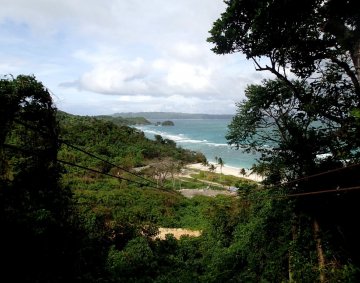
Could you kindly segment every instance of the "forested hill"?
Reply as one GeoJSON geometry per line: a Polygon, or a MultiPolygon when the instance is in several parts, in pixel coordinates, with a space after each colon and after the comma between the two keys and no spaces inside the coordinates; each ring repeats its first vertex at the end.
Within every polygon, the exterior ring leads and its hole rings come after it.
{"type": "MultiPolygon", "coordinates": [[[[68,114],[64,112],[60,112],[56,115],[60,126],[60,136],[75,145],[83,148],[92,153],[117,164],[121,164],[129,169],[138,166],[143,166],[151,162],[155,159],[172,158],[186,163],[191,162],[201,162],[205,157],[200,153],[195,152],[178,147],[172,140],[159,138],[155,141],[150,140],[145,137],[144,133],[136,129],[122,124],[122,121],[128,121],[127,119],[117,118],[109,118],[109,116],[97,116],[93,117],[87,116],[79,116],[68,114]]],[[[78,152],[70,151],[64,145],[60,151],[60,155],[66,155],[67,158],[80,160],[86,163],[90,162],[95,164],[100,163],[87,156],[78,152]]],[[[105,170],[103,167],[99,169],[105,170]]]]}
{"type": "Polygon", "coordinates": [[[124,118],[119,116],[113,117],[115,116],[105,115],[101,115],[97,116],[94,116],[94,119],[95,118],[112,122],[117,125],[121,125],[119,126],[126,125],[148,125],[152,123],[146,119],[147,118],[141,117],[137,117],[139,116],[133,117],[128,117],[124,118]]]}
{"type": "MultiPolygon", "coordinates": [[[[85,116],[88,117],[92,117],[101,120],[109,121],[119,126],[124,126],[124,125],[128,126],[137,125],[148,125],[152,123],[146,119],[147,118],[136,116],[131,117],[127,117],[125,118],[120,116],[104,115],[98,115],[96,116],[85,116]]],[[[73,116],[82,117],[80,116],[74,115],[66,113],[62,111],[58,111],[58,117],[69,116],[73,116]]]]}
{"type": "MultiPolygon", "coordinates": [[[[219,196],[212,198],[197,196],[187,200],[175,188],[204,188],[203,177],[212,182],[218,178],[211,172],[202,172],[193,176],[200,184],[181,177],[177,180],[173,177],[183,164],[189,162],[205,162],[201,154],[179,148],[173,141],[157,136],[155,141],[148,140],[140,130],[91,117],[76,116],[57,111],[46,88],[33,77],[20,76],[0,80],[0,117],[2,124],[0,135],[0,220],[1,228],[0,245],[2,263],[1,282],[247,282],[317,282],[323,270],[328,282],[359,282],[359,236],[353,216],[359,214],[357,194],[339,192],[328,197],[305,194],[297,203],[281,185],[266,187],[240,180],[231,181],[239,189],[237,197],[219,196]],[[155,239],[159,227],[195,229],[201,231],[199,238],[183,237],[177,240],[169,234],[164,240],[155,239]],[[321,225],[309,217],[309,212],[319,209],[321,225]],[[144,172],[134,173],[133,168],[140,166],[146,167],[144,172]],[[330,262],[322,269],[325,258],[330,262]],[[305,207],[307,211],[294,214],[305,207]],[[164,178],[164,171],[172,173],[164,178]],[[320,234],[320,226],[324,232],[320,234]]],[[[329,182],[351,179],[358,171],[346,172],[340,171],[331,178],[326,177],[329,182]]],[[[219,182],[226,178],[220,174],[219,182]]]]}
{"type": "Polygon", "coordinates": [[[188,113],[168,112],[129,112],[125,113],[116,113],[111,116],[117,117],[120,116],[125,118],[138,117],[143,117],[147,119],[230,119],[234,116],[233,115],[227,114],[202,114],[188,113]]]}
{"type": "MultiPolygon", "coordinates": [[[[201,154],[179,148],[175,142],[157,135],[154,141],[146,139],[143,132],[122,124],[122,118],[86,117],[58,113],[49,90],[32,76],[6,76],[0,79],[0,257],[1,263],[0,282],[87,282],[91,283],[140,282],[292,282],[360,282],[360,232],[356,223],[360,210],[360,14],[358,0],[297,1],[263,0],[225,0],[226,11],[215,21],[208,38],[214,52],[221,55],[239,52],[254,63],[258,71],[272,72],[268,79],[246,86],[244,100],[239,102],[226,139],[232,145],[250,152],[259,150],[261,154],[253,170],[266,178],[260,185],[236,179],[226,184],[227,176],[204,171],[176,176],[187,162],[207,162],[201,154]],[[188,200],[178,190],[194,188],[206,191],[216,181],[220,190],[230,186],[238,188],[236,196],[196,196],[188,200]],[[168,234],[165,239],[155,239],[160,227],[194,229],[201,232],[199,238],[183,237],[178,240],[168,234]],[[269,141],[277,143],[276,147],[268,148],[269,141]]],[[[128,114],[156,120],[220,118],[219,115],[190,115],[179,113],[144,113],[128,114]]]]}

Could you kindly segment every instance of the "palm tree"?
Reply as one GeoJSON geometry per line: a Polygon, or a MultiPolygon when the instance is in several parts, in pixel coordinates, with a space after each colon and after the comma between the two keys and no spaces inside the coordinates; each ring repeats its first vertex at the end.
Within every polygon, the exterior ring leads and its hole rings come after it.
{"type": "Polygon", "coordinates": [[[216,166],[214,164],[210,164],[208,168],[210,172],[214,172],[216,170],[216,166]]]}
{"type": "Polygon", "coordinates": [[[221,157],[217,157],[216,155],[215,160],[216,160],[218,165],[220,165],[220,179],[221,181],[222,171],[222,167],[223,167],[225,163],[221,157]]]}
{"type": "Polygon", "coordinates": [[[247,175],[245,174],[247,174],[245,169],[243,168],[242,168],[239,173],[244,177],[247,175]]]}

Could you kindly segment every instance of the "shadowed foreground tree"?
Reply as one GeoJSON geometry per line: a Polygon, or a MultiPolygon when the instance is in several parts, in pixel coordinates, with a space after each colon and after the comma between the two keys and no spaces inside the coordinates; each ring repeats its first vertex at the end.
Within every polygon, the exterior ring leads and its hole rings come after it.
{"type": "MultiPolygon", "coordinates": [[[[340,188],[356,187],[360,185],[358,178],[359,167],[353,167],[360,161],[360,129],[357,116],[360,104],[360,35],[360,12],[358,0],[345,1],[333,0],[322,1],[314,0],[301,1],[237,0],[225,1],[227,9],[214,24],[208,41],[215,44],[213,51],[219,54],[240,52],[253,61],[258,71],[268,71],[276,76],[276,80],[266,80],[260,85],[249,85],[246,90],[247,99],[238,104],[238,111],[229,128],[228,140],[230,144],[249,150],[258,150],[263,154],[255,168],[266,176],[266,183],[280,188],[279,183],[290,181],[321,172],[352,166],[335,173],[295,182],[286,187],[288,193],[312,192],[340,188]]],[[[352,262],[360,263],[359,253],[360,247],[353,235],[359,236],[348,220],[359,213],[355,200],[359,200],[359,193],[355,191],[347,194],[324,194],[299,198],[295,203],[294,215],[302,219],[301,225],[294,220],[294,231],[299,231],[305,227],[313,227],[319,266],[319,279],[323,282],[331,277],[324,269],[326,259],[322,250],[320,240],[325,230],[328,235],[328,253],[333,256],[327,266],[352,262]]],[[[300,240],[294,235],[293,243],[300,240]]]]}
{"type": "MultiPolygon", "coordinates": [[[[86,241],[83,232],[75,225],[76,221],[72,207],[70,191],[59,183],[61,169],[57,163],[58,139],[58,126],[55,118],[56,108],[53,106],[49,91],[32,76],[18,76],[17,78],[5,77],[0,80],[0,121],[1,125],[0,140],[0,218],[1,228],[0,243],[2,270],[0,276],[3,282],[61,282],[76,278],[86,278],[89,271],[88,265],[93,261],[87,261],[85,253],[81,254],[81,240],[86,241]]],[[[94,264],[92,272],[97,269],[94,264]]],[[[95,253],[95,249],[89,248],[95,253]]]]}

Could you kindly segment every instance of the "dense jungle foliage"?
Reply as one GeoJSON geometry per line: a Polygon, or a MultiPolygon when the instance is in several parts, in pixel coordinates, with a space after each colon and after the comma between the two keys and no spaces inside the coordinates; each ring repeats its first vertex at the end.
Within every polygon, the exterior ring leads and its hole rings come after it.
{"type": "MultiPolygon", "coordinates": [[[[145,137],[144,133],[134,128],[118,124],[103,118],[71,115],[63,112],[57,112],[57,119],[59,123],[61,139],[77,146],[84,150],[109,161],[115,164],[120,164],[126,168],[140,167],[165,158],[165,157],[172,158],[173,160],[185,163],[196,162],[201,162],[206,158],[200,153],[194,152],[180,148],[173,141],[161,138],[155,141],[150,140],[145,137]]],[[[108,164],[95,159],[64,144],[60,149],[59,156],[69,161],[76,162],[84,166],[95,166],[96,169],[107,172],[113,168],[105,168],[108,164]]]]}
{"type": "MultiPolygon", "coordinates": [[[[156,136],[154,142],[146,139],[143,133],[112,118],[76,116],[57,111],[48,90],[32,76],[1,77],[0,84],[0,231],[1,282],[359,282],[360,248],[356,217],[359,213],[359,142],[360,68],[359,11],[357,0],[341,1],[336,0],[318,1],[227,0],[226,10],[214,24],[209,41],[215,44],[214,51],[220,54],[241,52],[254,62],[258,70],[271,72],[277,79],[263,81],[261,85],[250,85],[246,90],[246,99],[238,103],[238,111],[229,129],[228,139],[231,144],[249,150],[261,150],[262,156],[254,169],[266,177],[262,185],[223,177],[219,183],[239,187],[237,197],[219,196],[213,198],[197,196],[187,200],[177,190],[175,177],[188,162],[206,162],[202,154],[181,149],[173,141],[156,136]],[[170,235],[163,240],[155,238],[160,227],[201,230],[201,236],[176,238],[170,235]],[[270,138],[277,145],[272,148],[262,146],[270,138]]],[[[194,178],[204,178],[204,172],[194,178]]]]}
{"type": "MultiPolygon", "coordinates": [[[[1,83],[1,121],[3,126],[1,134],[1,225],[1,255],[3,262],[2,279],[8,282],[70,282],[225,282],[229,281],[250,282],[266,281],[273,282],[293,280],[305,282],[315,282],[319,276],[315,239],[307,214],[297,215],[294,226],[293,201],[281,198],[274,198],[272,192],[250,182],[239,182],[235,185],[241,189],[237,198],[222,196],[213,198],[198,196],[191,199],[185,198],[175,190],[144,186],[131,182],[131,174],[122,172],[115,176],[128,177],[130,182],[103,175],[100,172],[113,172],[114,168],[61,143],[64,141],[119,164],[127,164],[124,160],[130,159],[128,167],[145,165],[164,157],[180,158],[184,162],[195,162],[200,155],[179,148],[160,139],[153,141],[145,139],[142,133],[132,128],[118,126],[112,123],[89,117],[74,116],[59,112],[52,105],[50,95],[44,86],[32,77],[20,76],[16,78],[2,78],[1,83]],[[202,236],[195,238],[184,236],[177,240],[169,234],[165,240],[155,239],[158,227],[174,227],[201,230],[202,236]],[[62,164],[56,160],[63,160],[99,171],[98,173],[62,164]]],[[[339,261],[344,252],[332,244],[332,235],[322,234],[323,249],[326,257],[333,260],[326,270],[328,280],[354,280],[357,269],[355,265],[339,261]]]]}
{"type": "MultiPolygon", "coordinates": [[[[254,169],[265,176],[265,185],[271,190],[282,189],[293,199],[292,220],[292,245],[300,240],[299,234],[307,226],[312,229],[315,240],[315,246],[307,251],[316,253],[319,277],[299,277],[290,271],[289,281],[336,281],[331,275],[336,270],[349,270],[349,266],[359,266],[359,258],[360,246],[357,239],[360,235],[354,227],[353,216],[359,214],[358,202],[359,198],[360,148],[359,140],[360,132],[359,114],[360,106],[360,23],[359,2],[355,0],[343,1],[335,0],[277,1],[261,0],[254,1],[244,0],[225,0],[226,10],[214,23],[208,41],[214,44],[212,50],[218,54],[242,53],[253,62],[257,71],[267,72],[270,76],[259,84],[248,85],[245,91],[246,98],[237,103],[237,112],[230,126],[227,137],[229,144],[247,151],[256,150],[262,154],[254,169]],[[326,251],[330,246],[334,253],[326,251]]],[[[289,270],[298,267],[298,253],[288,252],[289,270]]],[[[311,265],[310,256],[302,255],[301,264],[308,270],[311,265]]]]}

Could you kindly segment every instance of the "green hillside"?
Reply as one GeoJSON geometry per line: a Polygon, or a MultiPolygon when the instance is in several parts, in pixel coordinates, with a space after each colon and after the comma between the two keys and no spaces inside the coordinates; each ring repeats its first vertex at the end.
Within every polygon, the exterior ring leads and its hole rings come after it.
{"type": "Polygon", "coordinates": [[[152,123],[145,118],[143,117],[128,117],[124,118],[119,116],[101,115],[98,116],[95,116],[93,117],[98,119],[112,122],[117,125],[120,126],[129,125],[127,126],[134,125],[148,125],[152,123]]]}
{"type": "Polygon", "coordinates": [[[157,136],[155,141],[148,140],[139,130],[94,117],[76,116],[57,111],[46,88],[33,77],[21,76],[15,78],[5,78],[0,81],[0,115],[2,127],[0,133],[0,221],[2,229],[0,244],[3,271],[0,276],[2,282],[28,282],[290,282],[317,282],[320,274],[324,274],[329,282],[357,282],[359,278],[357,231],[354,218],[342,218],[356,211],[356,194],[329,197],[325,199],[303,198],[309,204],[320,203],[324,213],[320,219],[324,233],[320,232],[319,223],[313,220],[305,210],[298,212],[305,204],[295,201],[281,185],[265,186],[236,178],[218,178],[204,172],[191,177],[174,178],[184,164],[191,162],[205,162],[204,155],[179,148],[173,141],[157,136]],[[211,176],[212,183],[219,179],[218,190],[225,183],[239,188],[237,196],[198,196],[188,199],[178,192],[176,184],[184,188],[204,189],[211,176]],[[155,239],[160,227],[193,229],[201,232],[199,237],[182,236],[179,240],[169,234],[163,240],[155,239]],[[319,270],[319,260],[326,258],[329,264],[319,270]],[[344,212],[337,211],[340,206],[344,212]]]}

